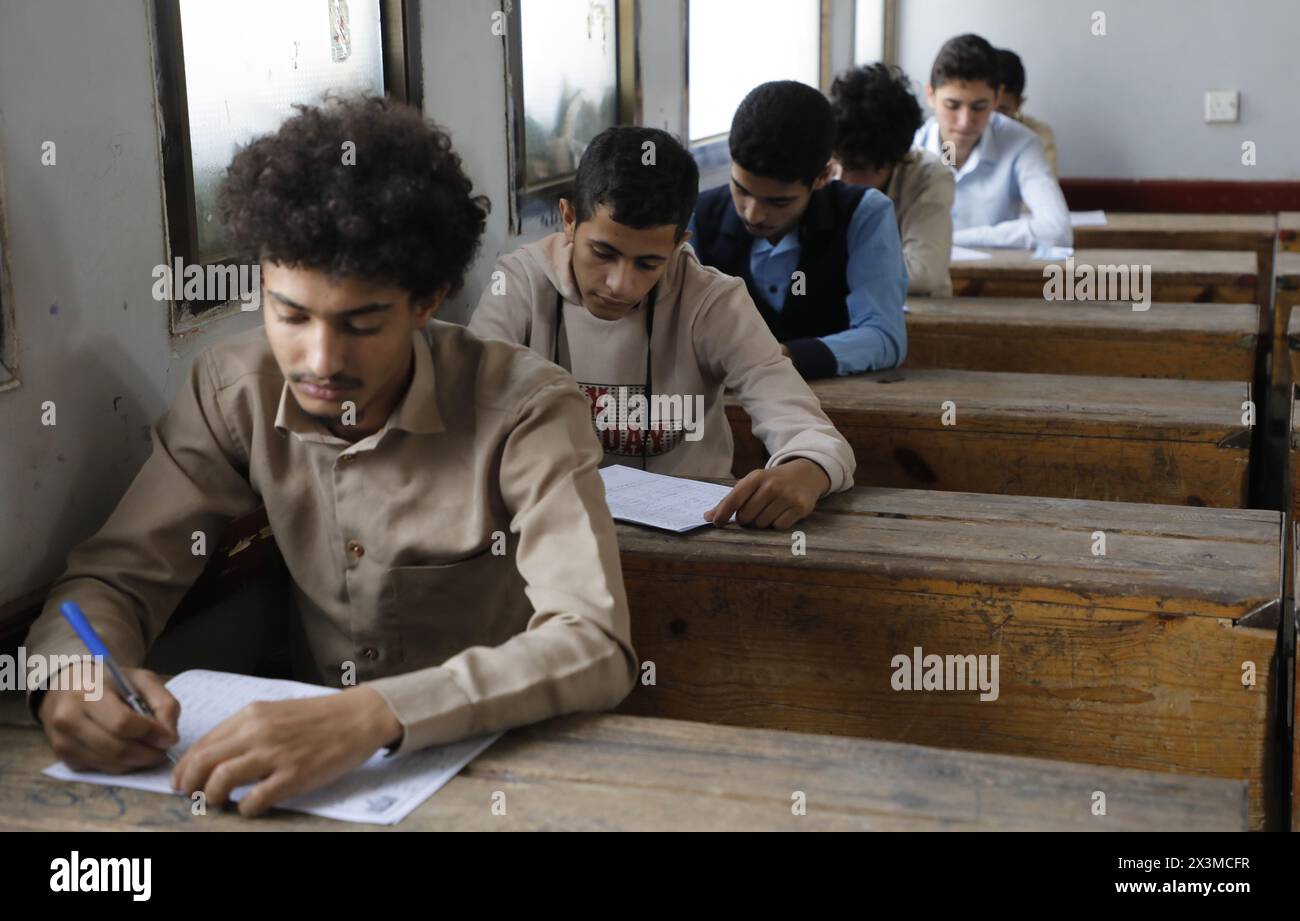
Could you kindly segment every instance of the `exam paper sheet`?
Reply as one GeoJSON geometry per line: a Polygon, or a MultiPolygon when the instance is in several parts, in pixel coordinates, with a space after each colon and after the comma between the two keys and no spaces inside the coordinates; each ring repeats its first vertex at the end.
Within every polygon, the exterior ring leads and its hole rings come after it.
{"type": "Polygon", "coordinates": [[[991,254],[978,250],[956,245],[953,244],[950,257],[950,262],[965,262],[987,260],[992,258],[991,254]]]}
{"type": "MultiPolygon", "coordinates": [[[[389,758],[381,750],[351,773],[318,790],[280,802],[276,807],[348,822],[387,825],[397,824],[499,737],[498,733],[389,758]]],[[[166,684],[181,706],[179,728],[180,742],[171,750],[179,757],[209,731],[248,704],[258,701],[297,699],[339,693],[336,689],[296,682],[204,670],[183,671],[166,684]]],[[[74,771],[60,762],[42,772],[51,778],[178,795],[170,786],[171,765],[124,775],[74,771]]],[[[238,802],[254,787],[250,784],[232,791],[231,799],[238,802]]]]}
{"type": "Polygon", "coordinates": [[[614,519],[682,533],[711,524],[701,517],[730,492],[732,487],[642,471],[622,465],[614,465],[600,469],[611,514],[614,519]]]}

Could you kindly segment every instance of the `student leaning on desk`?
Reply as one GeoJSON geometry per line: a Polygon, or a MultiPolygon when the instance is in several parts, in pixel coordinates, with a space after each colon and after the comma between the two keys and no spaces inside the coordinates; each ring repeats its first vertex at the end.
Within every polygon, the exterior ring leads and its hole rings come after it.
{"type": "MultiPolygon", "coordinates": [[[[264,505],[293,581],[300,627],[293,651],[295,677],[337,687],[352,668],[359,683],[336,695],[251,705],[193,745],[173,771],[173,785],[220,805],[237,786],[258,783],[238,808],[247,815],[342,776],[384,746],[402,752],[542,720],[560,713],[611,708],[629,692],[637,674],[616,539],[597,469],[602,456],[584,398],[564,371],[525,349],[480,339],[459,326],[430,320],[445,297],[460,286],[484,229],[487,202],[475,196],[445,133],[405,106],[372,97],[307,108],[236,155],[218,201],[240,261],[261,263],[266,326],[227,339],[199,355],[174,404],[155,427],[153,452],[102,530],[73,551],[25,645],[46,655],[86,652],[58,611],[62,601],[77,600],[119,664],[138,665],[207,560],[190,552],[196,531],[216,538],[230,521],[264,505]],[[339,163],[343,141],[355,142],[355,166],[339,163]]],[[[79,691],[34,692],[29,700],[57,755],[74,767],[119,772],[164,763],[164,748],[177,742],[178,705],[157,676],[136,667],[127,674],[157,716],[156,722],[134,712],[114,693],[89,703],[79,691]]]]}
{"type": "Polygon", "coordinates": [[[996,111],[1002,80],[997,51],[981,36],[966,34],[946,41],[935,60],[926,90],[928,102],[934,113],[917,133],[914,144],[938,156],[954,170],[956,188],[953,215],[955,245],[966,247],[996,247],[1032,249],[1042,245],[1072,246],[1073,235],[1068,206],[1037,137],[1030,128],[996,111]]]}

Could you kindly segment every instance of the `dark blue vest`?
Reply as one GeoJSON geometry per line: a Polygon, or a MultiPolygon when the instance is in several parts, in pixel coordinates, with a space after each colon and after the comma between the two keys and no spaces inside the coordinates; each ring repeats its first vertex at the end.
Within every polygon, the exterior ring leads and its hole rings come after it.
{"type": "Polygon", "coordinates": [[[699,196],[695,213],[695,234],[691,242],[701,262],[744,280],[758,309],[776,338],[790,348],[796,368],[807,378],[830,376],[837,370],[833,354],[816,339],[849,328],[847,271],[848,261],[847,233],[854,212],[865,193],[865,188],[832,181],[812,195],[798,229],[801,247],[798,270],[803,273],[801,294],[791,278],[782,311],[772,311],[758,291],[750,270],[750,254],[755,239],[746,231],[734,207],[729,186],[710,189],[699,196]]]}

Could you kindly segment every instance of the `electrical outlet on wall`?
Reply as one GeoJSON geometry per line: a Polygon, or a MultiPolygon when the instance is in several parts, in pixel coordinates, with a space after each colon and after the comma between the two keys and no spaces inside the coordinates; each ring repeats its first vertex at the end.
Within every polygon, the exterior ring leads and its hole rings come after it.
{"type": "Polygon", "coordinates": [[[1239,103],[1239,91],[1231,90],[1212,91],[1205,92],[1205,112],[1204,119],[1206,123],[1233,123],[1238,121],[1239,103]]]}

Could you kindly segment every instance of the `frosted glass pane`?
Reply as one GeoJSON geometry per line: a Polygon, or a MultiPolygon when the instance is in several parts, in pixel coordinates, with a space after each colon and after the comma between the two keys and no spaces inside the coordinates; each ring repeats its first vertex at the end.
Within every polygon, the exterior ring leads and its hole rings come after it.
{"type": "Polygon", "coordinates": [[[617,50],[614,0],[521,0],[520,18],[524,119],[525,181],[528,186],[573,173],[587,144],[601,131],[617,122],[617,50]]]}
{"type": "Polygon", "coordinates": [[[854,64],[869,64],[882,61],[884,56],[884,0],[856,0],[854,64]]]}
{"type": "Polygon", "coordinates": [[[689,0],[688,96],[690,137],[692,141],[728,132],[736,108],[750,90],[762,83],[774,80],[797,80],[818,88],[820,68],[820,0],[689,0]]]}
{"type": "Polygon", "coordinates": [[[383,82],[379,0],[204,0],[180,0],[181,24],[200,256],[209,256],[222,250],[221,228],[214,212],[215,195],[220,179],[239,145],[275,129],[292,113],[292,103],[318,103],[327,91],[383,93],[383,82]]]}

